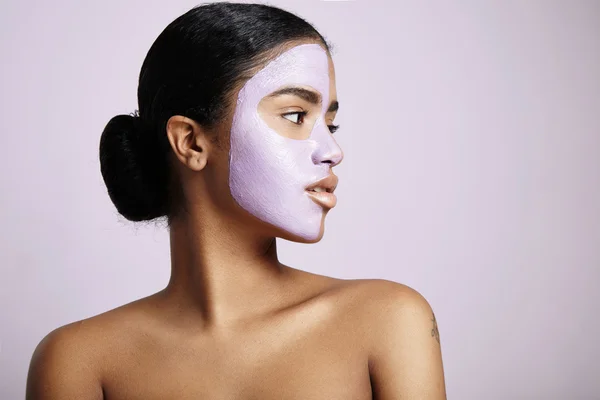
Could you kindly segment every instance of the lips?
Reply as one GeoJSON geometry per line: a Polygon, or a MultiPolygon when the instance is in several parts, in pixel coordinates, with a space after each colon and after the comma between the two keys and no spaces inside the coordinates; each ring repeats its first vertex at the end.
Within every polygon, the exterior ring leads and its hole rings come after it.
{"type": "Polygon", "coordinates": [[[326,177],[312,184],[305,189],[307,193],[311,199],[324,208],[329,209],[335,207],[337,200],[336,196],[333,193],[337,187],[338,181],[337,176],[331,174],[326,177]]]}

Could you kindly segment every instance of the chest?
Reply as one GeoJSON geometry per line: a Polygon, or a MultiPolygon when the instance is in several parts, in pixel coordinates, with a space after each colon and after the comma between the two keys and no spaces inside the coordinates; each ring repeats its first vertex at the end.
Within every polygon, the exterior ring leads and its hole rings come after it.
{"type": "Polygon", "coordinates": [[[277,326],[259,333],[250,333],[227,340],[210,340],[199,345],[190,343],[158,344],[140,347],[128,354],[121,353],[105,384],[105,400],[111,400],[192,400],[283,400],[353,400],[367,400],[372,398],[367,359],[364,351],[353,335],[338,329],[290,329],[283,326],[277,326]]]}

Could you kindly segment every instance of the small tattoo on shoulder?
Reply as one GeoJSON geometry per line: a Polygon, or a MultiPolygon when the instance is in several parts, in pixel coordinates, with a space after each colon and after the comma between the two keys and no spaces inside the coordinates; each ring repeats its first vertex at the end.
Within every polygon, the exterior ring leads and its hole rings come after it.
{"type": "Polygon", "coordinates": [[[435,314],[432,315],[432,320],[433,326],[431,330],[431,336],[435,338],[439,344],[440,342],[440,340],[438,327],[436,319],[435,314]]]}

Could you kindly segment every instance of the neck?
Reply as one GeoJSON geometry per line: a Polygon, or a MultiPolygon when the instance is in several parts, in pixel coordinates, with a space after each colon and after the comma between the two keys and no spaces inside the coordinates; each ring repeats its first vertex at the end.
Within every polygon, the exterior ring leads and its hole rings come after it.
{"type": "Polygon", "coordinates": [[[277,302],[285,294],[290,269],[279,263],[277,255],[275,237],[258,237],[232,221],[226,221],[204,214],[189,214],[172,222],[170,230],[172,276],[164,293],[175,304],[180,313],[186,313],[185,319],[204,326],[225,325],[251,316],[269,312],[277,302]]]}

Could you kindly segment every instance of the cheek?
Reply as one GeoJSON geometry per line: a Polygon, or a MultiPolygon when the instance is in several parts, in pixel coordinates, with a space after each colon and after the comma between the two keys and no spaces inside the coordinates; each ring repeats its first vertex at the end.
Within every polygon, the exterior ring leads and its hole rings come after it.
{"type": "Polygon", "coordinates": [[[284,137],[275,132],[253,110],[239,110],[235,117],[231,132],[230,171],[229,183],[232,196],[241,207],[261,220],[299,235],[308,237],[314,234],[313,230],[320,227],[322,211],[305,193],[305,187],[321,174],[312,162],[313,142],[309,140],[295,140],[284,137]]]}
{"type": "Polygon", "coordinates": [[[230,175],[229,152],[222,149],[211,149],[211,158],[209,162],[209,168],[205,168],[204,175],[205,184],[203,189],[206,193],[213,201],[216,204],[220,206],[226,206],[231,200],[229,179],[230,175]]]}
{"type": "Polygon", "coordinates": [[[312,165],[311,158],[312,147],[310,141],[292,139],[282,135],[267,125],[266,121],[253,119],[253,124],[238,127],[232,131],[232,148],[230,164],[233,168],[239,167],[239,173],[257,174],[261,181],[272,186],[270,190],[282,189],[301,186],[303,182],[308,179],[312,165]]]}

